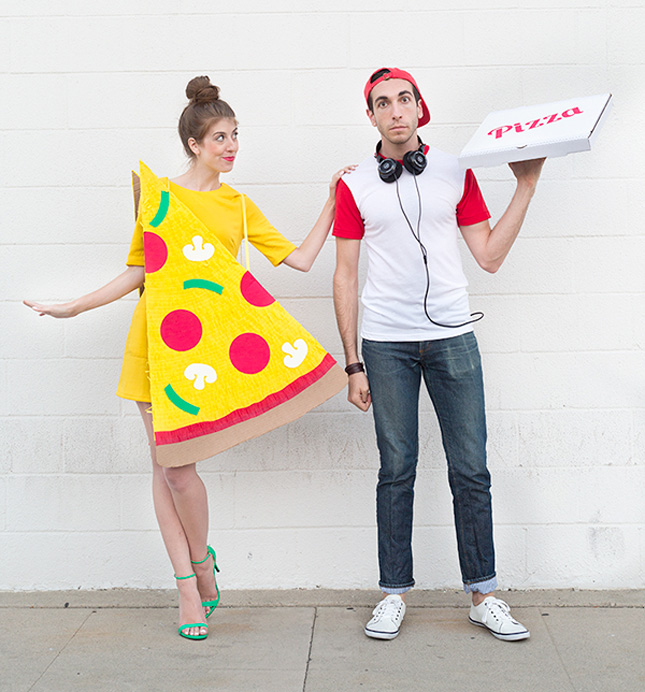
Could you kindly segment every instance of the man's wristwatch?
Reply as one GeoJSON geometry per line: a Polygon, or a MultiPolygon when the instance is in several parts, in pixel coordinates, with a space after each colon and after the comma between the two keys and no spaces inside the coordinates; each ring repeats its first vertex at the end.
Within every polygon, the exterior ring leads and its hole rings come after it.
{"type": "Polygon", "coordinates": [[[364,366],[362,362],[356,362],[350,364],[345,367],[345,371],[348,375],[352,375],[360,372],[364,372],[364,366]]]}

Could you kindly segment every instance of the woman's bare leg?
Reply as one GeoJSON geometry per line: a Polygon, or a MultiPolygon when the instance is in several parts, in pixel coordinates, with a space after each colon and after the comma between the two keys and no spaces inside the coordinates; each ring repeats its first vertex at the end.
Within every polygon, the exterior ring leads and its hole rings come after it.
{"type": "MultiPolygon", "coordinates": [[[[156,516],[167,552],[176,576],[185,576],[195,572],[198,579],[177,580],[180,599],[180,624],[204,621],[204,611],[200,601],[214,599],[216,592],[211,561],[198,565],[191,564],[191,560],[202,560],[205,555],[208,529],[208,509],[206,489],[193,464],[183,467],[166,469],[157,464],[150,404],[145,402],[137,402],[148,436],[153,465],[153,497],[156,516]]],[[[200,633],[200,628],[192,628],[187,632],[194,635],[200,633]]],[[[207,632],[202,628],[201,633],[207,632]]]]}
{"type": "Polygon", "coordinates": [[[209,521],[208,501],[206,489],[202,480],[196,470],[196,463],[181,467],[163,468],[164,477],[171,494],[175,510],[179,518],[187,540],[191,560],[201,564],[192,564],[191,572],[195,571],[199,593],[203,601],[210,601],[215,600],[217,593],[213,571],[214,566],[211,558],[202,562],[207,555],[206,551],[209,521]]]}

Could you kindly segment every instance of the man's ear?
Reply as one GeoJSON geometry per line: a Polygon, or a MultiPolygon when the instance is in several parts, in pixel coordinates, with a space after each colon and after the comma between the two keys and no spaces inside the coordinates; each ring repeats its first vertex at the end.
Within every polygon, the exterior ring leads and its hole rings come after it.
{"type": "Polygon", "coordinates": [[[366,108],[366,113],[371,122],[372,126],[376,127],[376,121],[373,112],[368,108],[367,110],[366,108]]]}

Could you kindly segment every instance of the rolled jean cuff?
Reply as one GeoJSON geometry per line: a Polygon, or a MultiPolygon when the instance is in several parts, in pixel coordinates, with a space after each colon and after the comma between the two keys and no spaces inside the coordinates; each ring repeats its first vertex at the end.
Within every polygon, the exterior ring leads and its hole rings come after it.
{"type": "Polygon", "coordinates": [[[466,594],[467,593],[478,592],[483,594],[492,592],[496,590],[498,585],[497,579],[494,575],[493,577],[487,580],[468,584],[464,583],[463,587],[466,594]]]}
{"type": "Polygon", "coordinates": [[[402,587],[398,588],[394,587],[380,587],[381,591],[387,594],[402,594],[407,592],[412,589],[412,585],[407,587],[402,587]]]}

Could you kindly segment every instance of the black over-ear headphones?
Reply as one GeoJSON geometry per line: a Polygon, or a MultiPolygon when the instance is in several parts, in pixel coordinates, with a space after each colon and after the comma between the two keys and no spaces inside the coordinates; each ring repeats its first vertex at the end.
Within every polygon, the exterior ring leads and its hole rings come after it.
{"type": "Polygon", "coordinates": [[[415,176],[420,175],[425,169],[427,165],[427,160],[424,152],[425,146],[422,141],[418,137],[419,145],[417,150],[408,152],[403,156],[402,163],[396,159],[379,157],[379,153],[382,145],[381,141],[377,144],[375,156],[378,161],[378,171],[380,179],[387,183],[393,183],[401,176],[403,168],[415,176]]]}

